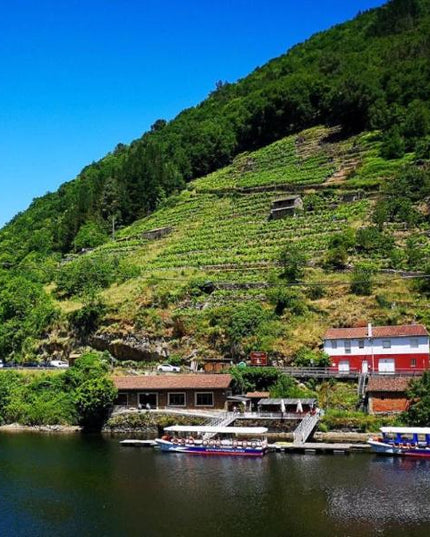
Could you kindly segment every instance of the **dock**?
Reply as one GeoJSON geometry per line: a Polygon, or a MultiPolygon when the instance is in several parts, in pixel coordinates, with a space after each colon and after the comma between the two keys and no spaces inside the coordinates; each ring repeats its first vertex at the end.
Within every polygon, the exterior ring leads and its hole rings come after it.
{"type": "Polygon", "coordinates": [[[269,444],[269,451],[273,452],[284,453],[318,454],[340,454],[347,455],[351,453],[362,452],[369,453],[371,449],[370,445],[361,443],[333,443],[307,442],[302,444],[298,444],[282,442],[271,444],[269,444]]]}

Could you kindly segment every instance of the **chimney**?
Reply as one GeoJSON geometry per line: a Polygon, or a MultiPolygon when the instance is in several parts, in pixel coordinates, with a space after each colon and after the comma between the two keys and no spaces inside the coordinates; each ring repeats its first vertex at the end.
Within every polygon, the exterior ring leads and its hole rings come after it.
{"type": "Polygon", "coordinates": [[[370,323],[368,323],[368,338],[372,338],[372,324],[370,323]]]}

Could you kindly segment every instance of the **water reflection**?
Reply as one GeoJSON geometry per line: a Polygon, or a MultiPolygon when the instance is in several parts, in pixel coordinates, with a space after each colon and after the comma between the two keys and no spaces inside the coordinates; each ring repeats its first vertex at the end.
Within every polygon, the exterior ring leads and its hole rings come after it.
{"type": "Polygon", "coordinates": [[[260,460],[222,457],[216,458],[157,453],[152,450],[121,447],[116,439],[19,435],[0,435],[0,535],[35,537],[51,535],[62,537],[91,535],[108,537],[221,536],[319,537],[388,535],[394,537],[428,537],[430,526],[430,466],[429,461],[356,455],[347,457],[272,454],[260,460]]]}

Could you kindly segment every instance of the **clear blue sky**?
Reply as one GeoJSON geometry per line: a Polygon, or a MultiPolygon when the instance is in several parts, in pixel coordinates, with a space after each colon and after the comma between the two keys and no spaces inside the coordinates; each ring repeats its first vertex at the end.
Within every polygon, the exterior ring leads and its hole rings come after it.
{"type": "Polygon", "coordinates": [[[33,198],[54,190],[62,183],[75,177],[84,166],[101,157],[119,142],[128,143],[142,134],[158,118],[171,119],[184,108],[199,103],[213,89],[217,80],[234,81],[316,32],[353,17],[358,11],[384,4],[381,0],[45,0],[3,0],[1,4],[0,33],[0,226],[29,204],[33,198]]]}

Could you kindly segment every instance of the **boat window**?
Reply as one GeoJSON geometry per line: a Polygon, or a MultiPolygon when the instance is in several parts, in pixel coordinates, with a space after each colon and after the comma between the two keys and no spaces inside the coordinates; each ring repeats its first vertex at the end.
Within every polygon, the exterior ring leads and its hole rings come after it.
{"type": "Polygon", "coordinates": [[[418,348],[419,347],[419,343],[418,338],[411,338],[410,341],[410,347],[414,348],[418,348]]]}
{"type": "Polygon", "coordinates": [[[183,392],[168,392],[168,406],[185,407],[186,405],[186,394],[183,392]]]}
{"type": "Polygon", "coordinates": [[[416,366],[416,359],[414,358],[412,359],[411,360],[411,367],[415,368],[416,366]]]}
{"type": "Polygon", "coordinates": [[[358,343],[359,348],[364,348],[364,343],[365,345],[364,339],[360,339],[359,338],[358,343]]]}
{"type": "Polygon", "coordinates": [[[213,392],[197,392],[195,395],[195,406],[214,406],[214,401],[213,392]]]}
{"type": "Polygon", "coordinates": [[[337,347],[337,340],[332,340],[331,343],[331,347],[334,349],[338,348],[337,347]]]}
{"type": "Polygon", "coordinates": [[[387,339],[383,340],[382,341],[382,347],[385,348],[391,348],[391,340],[387,339]]]}
{"type": "Polygon", "coordinates": [[[349,354],[350,352],[351,354],[351,341],[349,340],[345,340],[344,343],[345,353],[349,354]]]}

